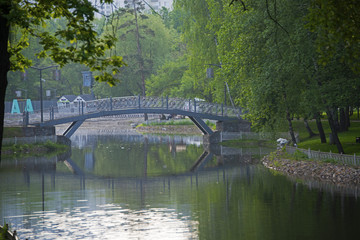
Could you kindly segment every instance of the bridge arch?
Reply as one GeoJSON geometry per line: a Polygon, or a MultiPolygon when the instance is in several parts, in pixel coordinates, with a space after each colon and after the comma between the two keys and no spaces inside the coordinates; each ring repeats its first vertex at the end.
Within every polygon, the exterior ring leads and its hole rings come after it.
{"type": "Polygon", "coordinates": [[[79,111],[70,113],[63,109],[56,109],[57,113],[50,113],[51,119],[41,123],[37,123],[38,126],[53,126],[66,123],[71,123],[70,125],[63,134],[65,137],[71,137],[84,121],[88,119],[117,115],[144,114],[166,114],[188,116],[201,131],[205,135],[212,135],[213,132],[209,126],[207,126],[203,119],[215,120],[223,122],[232,121],[245,121],[241,119],[241,109],[225,106],[221,104],[208,103],[203,101],[175,98],[164,98],[132,96],[131,97],[127,97],[103,99],[92,101],[79,105],[79,111]]]}

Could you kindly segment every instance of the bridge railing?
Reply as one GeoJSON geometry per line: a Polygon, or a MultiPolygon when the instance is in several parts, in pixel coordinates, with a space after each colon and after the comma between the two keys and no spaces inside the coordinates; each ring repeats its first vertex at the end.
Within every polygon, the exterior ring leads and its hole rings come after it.
{"type": "MultiPolygon", "coordinates": [[[[233,117],[240,117],[242,113],[240,108],[236,108],[215,103],[209,103],[202,100],[177,98],[159,97],[128,96],[126,97],[119,97],[100,99],[91,101],[74,103],[58,107],[53,107],[50,109],[44,109],[44,121],[67,117],[76,116],[91,113],[95,113],[105,111],[110,111],[130,109],[163,109],[182,110],[182,111],[199,113],[218,116],[233,117]]],[[[39,112],[31,113],[30,123],[34,123],[39,122],[39,112]]]]}
{"type": "Polygon", "coordinates": [[[136,108],[143,109],[157,108],[160,109],[174,109],[192,112],[202,113],[207,114],[220,116],[236,117],[242,114],[240,108],[236,108],[219,104],[213,103],[209,103],[204,101],[200,101],[193,99],[172,98],[164,97],[153,97],[133,96],[128,97],[119,97],[96,100],[87,102],[84,107],[85,108],[84,112],[87,113],[116,110],[136,108]]]}

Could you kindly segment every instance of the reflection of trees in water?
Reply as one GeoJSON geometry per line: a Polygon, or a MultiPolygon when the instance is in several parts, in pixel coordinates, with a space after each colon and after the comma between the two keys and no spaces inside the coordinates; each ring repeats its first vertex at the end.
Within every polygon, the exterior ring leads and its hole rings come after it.
{"type": "Polygon", "coordinates": [[[99,140],[105,141],[108,140],[113,140],[129,142],[143,142],[146,137],[149,143],[153,144],[155,143],[159,144],[166,143],[190,145],[195,145],[200,146],[202,143],[202,136],[176,136],[178,135],[170,136],[150,135],[130,134],[124,135],[75,135],[71,138],[72,140],[72,145],[78,148],[91,147],[96,145],[99,140]]]}
{"type": "Polygon", "coordinates": [[[163,174],[171,174],[188,170],[192,160],[197,158],[201,153],[201,149],[200,144],[202,139],[198,136],[169,136],[145,135],[74,135],[73,140],[72,158],[77,165],[84,169],[84,171],[93,174],[103,176],[117,176],[126,175],[136,177],[140,177],[149,173],[152,175],[163,174]],[[182,149],[176,147],[181,145],[182,149]],[[180,149],[183,153],[179,154],[180,149]]]}
{"type": "Polygon", "coordinates": [[[148,176],[154,176],[176,174],[176,175],[185,173],[189,171],[197,171],[206,168],[215,168],[222,165],[228,165],[235,166],[241,164],[254,163],[253,154],[263,154],[269,151],[269,149],[253,148],[248,149],[246,148],[237,149],[225,147],[219,145],[209,150],[204,150],[201,146],[201,136],[170,136],[148,135],[77,135],[73,141],[74,145],[78,144],[79,148],[73,148],[73,160],[86,172],[97,175],[110,177],[131,176],[135,177],[148,176]],[[207,156],[208,153],[213,153],[217,157],[207,156]],[[202,155],[206,153],[203,159],[202,155]]]}
{"type": "MultiPolygon", "coordinates": [[[[18,215],[25,217],[37,211],[53,209],[59,209],[59,214],[67,209],[76,210],[79,217],[84,213],[94,211],[102,217],[112,213],[98,211],[100,205],[101,211],[105,205],[128,216],[132,210],[136,211],[138,218],[144,211],[156,209],[174,209],[179,215],[179,219],[187,216],[196,221],[200,239],[238,239],[239,235],[251,238],[255,231],[259,239],[292,239],[291,236],[302,236],[307,239],[322,239],[324,235],[332,235],[339,240],[341,233],[354,234],[360,210],[360,206],[355,198],[329,191],[316,189],[300,183],[289,181],[286,176],[277,175],[260,165],[253,165],[245,164],[235,167],[223,165],[216,168],[205,168],[201,171],[194,173],[189,173],[179,176],[168,176],[154,177],[144,176],[136,178],[102,178],[90,177],[86,178],[64,173],[56,173],[54,181],[47,173],[41,174],[33,172],[29,173],[31,181],[28,193],[18,195],[22,202],[29,203],[24,205],[16,201],[3,201],[8,209],[16,207],[18,215]],[[54,182],[54,186],[50,187],[50,181],[54,182]]],[[[5,181],[11,174],[4,172],[4,176],[0,175],[0,181],[5,181]]],[[[16,191],[25,192],[20,187],[16,191]]],[[[144,161],[144,154],[140,160],[144,161]]],[[[2,198],[6,197],[5,193],[2,198]]]]}

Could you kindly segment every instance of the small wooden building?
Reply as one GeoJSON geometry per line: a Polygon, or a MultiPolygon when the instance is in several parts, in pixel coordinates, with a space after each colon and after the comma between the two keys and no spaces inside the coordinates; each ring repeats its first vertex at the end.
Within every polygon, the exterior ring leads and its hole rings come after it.
{"type": "MultiPolygon", "coordinates": [[[[90,101],[95,100],[95,98],[93,94],[86,94],[82,95],[77,95],[79,96],[73,95],[64,95],[58,99],[57,104],[59,112],[73,112],[78,111],[78,110],[81,105],[79,104],[83,103],[86,103],[90,101]]],[[[86,106],[85,104],[83,105],[86,106]]]]}

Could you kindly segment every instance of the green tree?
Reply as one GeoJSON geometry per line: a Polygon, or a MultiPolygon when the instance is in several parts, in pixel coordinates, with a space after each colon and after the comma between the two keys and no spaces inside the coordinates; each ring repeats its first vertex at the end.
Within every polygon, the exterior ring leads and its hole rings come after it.
{"type": "Polygon", "coordinates": [[[182,84],[181,80],[185,72],[188,68],[187,64],[184,57],[172,61],[166,62],[157,72],[157,73],[152,75],[146,82],[147,88],[147,94],[151,96],[162,96],[181,97],[185,97],[177,91],[182,84]]]}
{"type": "MultiPolygon", "coordinates": [[[[56,63],[62,67],[70,62],[77,62],[89,66],[91,70],[101,71],[101,75],[94,77],[99,81],[105,81],[112,85],[117,81],[112,74],[107,71],[109,67],[115,74],[124,63],[121,57],[114,55],[103,59],[106,51],[114,46],[115,37],[108,35],[104,35],[101,39],[97,37],[97,33],[94,31],[92,21],[96,10],[88,0],[83,1],[71,0],[45,1],[0,0],[0,30],[1,34],[0,41],[0,81],[1,86],[0,91],[0,146],[2,142],[4,114],[4,103],[6,90],[8,82],[7,77],[8,71],[13,70],[24,69],[33,63],[24,57],[21,51],[29,45],[29,36],[33,36],[37,37],[42,49],[37,55],[39,57],[49,57],[56,63]],[[55,19],[66,18],[66,29],[59,29],[54,34],[41,30],[46,24],[46,20],[55,19]],[[20,32],[21,38],[15,40],[11,37],[20,32]],[[65,45],[66,42],[71,42],[69,46],[65,45]]],[[[102,0],[101,2],[111,3],[113,0],[102,0]]]]}
{"type": "MultiPolygon", "coordinates": [[[[318,117],[320,112],[327,112],[328,120],[332,126],[332,133],[339,152],[343,152],[341,144],[337,137],[338,114],[334,110],[338,108],[343,109],[352,104],[358,87],[356,74],[351,73],[349,67],[354,68],[354,62],[343,49],[340,39],[334,47],[336,51],[331,53],[327,59],[328,66],[318,63],[323,57],[316,53],[316,41],[319,41],[318,28],[312,33],[305,27],[311,1],[306,1],[301,3],[268,0],[264,2],[252,1],[232,1],[208,0],[195,3],[184,0],[179,0],[176,5],[193,12],[200,4],[204,9],[194,15],[203,17],[208,22],[200,24],[215,35],[216,43],[216,54],[221,67],[216,70],[217,77],[209,83],[217,100],[222,97],[223,91],[221,86],[224,81],[229,85],[229,91],[235,100],[235,102],[247,110],[247,118],[252,121],[254,127],[260,130],[267,126],[271,128],[285,124],[284,119],[288,124],[291,137],[295,144],[296,141],[292,126],[293,117],[302,116],[306,117],[314,115],[318,117]]],[[[199,23],[198,19],[193,18],[195,23],[187,22],[192,28],[185,26],[185,39],[190,32],[195,36],[203,31],[193,26],[199,23]]],[[[192,42],[198,49],[206,50],[202,42],[192,42]]],[[[195,62],[202,63],[201,56],[190,55],[195,62]]]]}
{"type": "Polygon", "coordinates": [[[360,2],[355,0],[346,0],[342,1],[330,0],[312,0],[307,17],[307,28],[316,34],[316,40],[317,50],[319,54],[319,63],[324,64],[331,62],[331,60],[339,51],[343,52],[341,60],[347,63],[351,68],[357,72],[360,72],[360,57],[359,53],[360,49],[360,14],[358,10],[360,7],[360,2]]]}
{"type": "MultiPolygon", "coordinates": [[[[83,94],[84,92],[88,93],[88,90],[82,88],[82,78],[81,71],[85,71],[89,69],[84,65],[79,63],[67,63],[61,70],[61,76],[60,80],[55,80],[53,76],[53,68],[42,72],[42,76],[46,81],[43,85],[43,90],[51,90],[51,98],[55,98],[57,96],[68,94],[83,94]]],[[[22,76],[24,73],[20,71],[12,72],[8,73],[8,80],[9,84],[7,88],[6,100],[10,101],[15,98],[15,91],[20,90],[22,91],[22,98],[39,99],[39,74],[37,70],[31,69],[26,69],[26,78],[22,76]]],[[[29,46],[21,52],[28,59],[32,61],[32,65],[39,66],[49,66],[54,64],[50,58],[37,58],[36,54],[43,50],[36,37],[29,36],[29,46]]],[[[65,19],[58,19],[55,21],[50,20],[46,21],[46,27],[42,30],[54,34],[59,29],[66,29],[66,23],[65,19]]],[[[18,39],[21,37],[17,34],[11,38],[15,37],[18,39]]]]}
{"type": "Polygon", "coordinates": [[[175,10],[183,13],[181,17],[182,24],[181,28],[183,36],[183,40],[186,47],[188,57],[187,58],[189,69],[186,74],[188,78],[186,82],[191,79],[194,91],[197,97],[212,101],[214,96],[214,80],[206,77],[206,70],[210,64],[220,65],[217,54],[216,47],[218,39],[212,24],[214,20],[211,18],[208,4],[206,0],[193,1],[189,0],[177,0],[175,3],[175,10]]]}
{"type": "Polygon", "coordinates": [[[121,75],[121,83],[114,87],[110,87],[100,83],[95,85],[94,91],[97,95],[105,97],[114,96],[143,95],[144,89],[142,79],[148,79],[158,69],[173,56],[173,52],[178,51],[172,47],[176,42],[176,33],[171,29],[166,28],[162,19],[157,15],[140,14],[138,19],[139,41],[141,48],[141,55],[139,55],[137,37],[136,23],[133,14],[128,13],[125,9],[115,13],[113,21],[106,26],[105,33],[114,31],[118,39],[114,51],[124,57],[124,60],[128,63],[128,67],[122,68],[121,75]]]}

